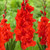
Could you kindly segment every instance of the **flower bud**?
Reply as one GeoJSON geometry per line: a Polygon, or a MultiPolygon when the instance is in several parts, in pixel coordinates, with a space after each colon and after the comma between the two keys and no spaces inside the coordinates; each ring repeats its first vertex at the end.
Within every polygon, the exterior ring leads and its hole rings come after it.
{"type": "Polygon", "coordinates": [[[3,15],[3,19],[5,17],[4,13],[3,15]]]}
{"type": "Polygon", "coordinates": [[[40,11],[43,15],[43,11],[41,10],[40,11]]]}
{"type": "Polygon", "coordinates": [[[46,12],[44,10],[44,15],[46,15],[46,12]]]}

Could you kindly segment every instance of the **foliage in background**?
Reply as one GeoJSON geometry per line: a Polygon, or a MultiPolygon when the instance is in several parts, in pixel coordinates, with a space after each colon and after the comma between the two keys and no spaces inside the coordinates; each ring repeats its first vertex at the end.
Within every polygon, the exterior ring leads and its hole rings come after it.
{"type": "MultiPolygon", "coordinates": [[[[8,22],[6,23],[10,23],[12,30],[13,32],[16,25],[15,16],[16,18],[17,9],[20,9],[21,7],[22,0],[7,0],[7,14],[6,19],[8,19],[8,22]]],[[[40,20],[41,16],[40,10],[43,10],[42,3],[43,5],[43,1],[41,0],[29,0],[29,4],[34,7],[34,11],[31,13],[35,14],[33,16],[35,17],[33,18],[37,20],[35,23],[34,21],[34,26],[33,26],[36,31],[37,31],[37,24],[38,26],[37,22],[38,21],[40,20]]],[[[20,42],[18,41],[17,43],[15,40],[15,35],[14,33],[14,38],[13,39],[9,39],[11,40],[5,44],[6,50],[21,50],[20,42]]],[[[43,50],[41,45],[39,45],[39,39],[37,34],[35,33],[34,32],[35,37],[34,35],[34,39],[37,43],[38,44],[34,47],[30,47],[25,50],[43,50]]],[[[0,0],[0,22],[2,18],[2,14],[4,13],[3,9],[4,11],[5,1],[6,0],[0,0]]],[[[47,1],[46,6],[47,7],[46,10],[47,14],[47,18],[49,18],[50,20],[50,0],[45,0],[47,1]]],[[[43,46],[43,48],[44,48],[44,47],[43,46]]]]}

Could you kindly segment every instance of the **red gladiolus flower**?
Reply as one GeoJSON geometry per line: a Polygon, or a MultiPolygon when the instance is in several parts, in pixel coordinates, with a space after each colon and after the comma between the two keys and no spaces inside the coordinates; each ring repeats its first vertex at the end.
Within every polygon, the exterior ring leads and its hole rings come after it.
{"type": "Polygon", "coordinates": [[[29,0],[25,0],[25,3],[29,2],[27,1],[29,0]]]}
{"type": "MultiPolygon", "coordinates": [[[[2,33],[1,31],[0,33],[0,50],[5,50],[4,43],[5,43],[3,34],[2,33]]],[[[1,30],[1,29],[0,28],[0,30],[1,30]]]]}
{"type": "Polygon", "coordinates": [[[26,9],[27,10],[30,12],[34,11],[34,7],[30,6],[27,2],[26,9]]]}
{"type": "Polygon", "coordinates": [[[45,17],[41,17],[41,21],[39,22],[38,23],[38,31],[37,32],[39,37],[43,37],[42,38],[40,42],[41,45],[46,45],[46,40],[47,36],[46,38],[46,32],[47,26],[49,19],[45,17]]]}
{"type": "Polygon", "coordinates": [[[50,23],[48,23],[47,28],[47,32],[46,30],[47,36],[47,46],[46,50],[50,50],[50,23]]]}
{"type": "Polygon", "coordinates": [[[10,38],[13,38],[13,33],[9,30],[11,30],[10,26],[11,25],[6,23],[7,21],[8,20],[3,18],[1,21],[0,26],[2,30],[1,29],[0,31],[2,31],[2,32],[4,35],[5,40],[4,38],[5,42],[9,41],[10,38]]]}
{"type": "Polygon", "coordinates": [[[5,50],[4,44],[9,41],[10,38],[13,38],[13,33],[9,30],[11,30],[10,26],[11,25],[6,23],[7,21],[8,20],[3,18],[0,23],[0,50],[5,50]]]}
{"type": "Polygon", "coordinates": [[[24,9],[25,7],[25,5],[24,0],[21,5],[22,7],[20,8],[24,9]]]}
{"type": "Polygon", "coordinates": [[[36,44],[35,40],[34,42],[33,39],[34,36],[33,35],[35,31],[33,28],[33,22],[37,21],[34,19],[33,18],[33,14],[29,13],[34,10],[34,7],[30,6],[27,2],[26,5],[23,3],[21,5],[26,7],[22,8],[24,7],[21,7],[21,10],[17,10],[17,14],[15,18],[16,20],[16,27],[14,31],[16,35],[16,41],[21,41],[21,45],[22,49],[25,49],[30,46],[35,46],[36,44]],[[24,10],[24,8],[25,8],[25,9],[24,10]]]}

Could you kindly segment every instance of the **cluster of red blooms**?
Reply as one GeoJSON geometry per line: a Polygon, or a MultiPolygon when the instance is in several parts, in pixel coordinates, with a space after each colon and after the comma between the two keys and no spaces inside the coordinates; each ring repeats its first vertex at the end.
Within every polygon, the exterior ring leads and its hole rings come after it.
{"type": "Polygon", "coordinates": [[[9,30],[11,30],[10,26],[11,25],[6,23],[7,21],[8,20],[4,18],[5,16],[3,14],[3,18],[0,23],[0,50],[5,50],[4,44],[9,41],[10,38],[13,38],[13,33],[9,30]]]}
{"type": "Polygon", "coordinates": [[[38,22],[38,31],[37,32],[39,37],[43,37],[42,38],[40,42],[41,45],[46,45],[46,40],[47,36],[46,38],[46,32],[47,26],[49,19],[45,17],[41,17],[41,21],[38,22]]]}
{"type": "Polygon", "coordinates": [[[42,45],[46,45],[47,39],[46,35],[48,35],[46,33],[47,25],[49,21],[49,20],[46,16],[46,12],[44,10],[44,13],[43,13],[42,9],[40,12],[43,14],[45,15],[43,16],[45,17],[41,16],[41,21],[38,22],[38,31],[37,32],[39,37],[42,37],[40,43],[42,45]]]}
{"type": "Polygon", "coordinates": [[[46,31],[47,35],[47,46],[46,50],[50,50],[50,23],[47,24],[48,29],[47,27],[47,33],[46,31]]]}
{"type": "Polygon", "coordinates": [[[17,10],[17,14],[15,20],[16,18],[16,27],[14,31],[16,35],[16,41],[21,41],[21,46],[23,50],[30,46],[35,46],[36,44],[35,40],[34,42],[33,39],[33,35],[35,31],[33,28],[33,22],[37,21],[34,19],[33,18],[33,14],[29,13],[34,10],[34,7],[30,6],[27,2],[29,1],[25,0],[25,4],[24,1],[22,2],[21,7],[22,5],[21,10],[17,10]]]}

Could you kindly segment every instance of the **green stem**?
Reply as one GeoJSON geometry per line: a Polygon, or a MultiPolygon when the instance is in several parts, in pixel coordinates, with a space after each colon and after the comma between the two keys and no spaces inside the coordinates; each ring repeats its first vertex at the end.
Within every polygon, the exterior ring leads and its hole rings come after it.
{"type": "Polygon", "coordinates": [[[7,9],[7,0],[5,0],[5,9],[4,13],[5,17],[4,17],[5,19],[6,15],[5,13],[7,9]]]}
{"type": "MultiPolygon", "coordinates": [[[[46,11],[45,4],[46,4],[46,0],[43,0],[43,10],[46,11]]],[[[44,15],[43,13],[44,17],[46,16],[44,15]]]]}

